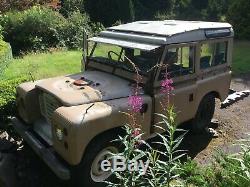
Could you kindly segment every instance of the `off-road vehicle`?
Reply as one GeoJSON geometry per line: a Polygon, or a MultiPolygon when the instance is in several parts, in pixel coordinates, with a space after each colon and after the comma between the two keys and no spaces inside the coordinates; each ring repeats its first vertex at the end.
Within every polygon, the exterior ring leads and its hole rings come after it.
{"type": "Polygon", "coordinates": [[[167,21],[139,21],[108,28],[101,32],[99,36],[91,38],[84,42],[83,69],[81,73],[36,81],[24,83],[17,87],[17,104],[19,116],[13,119],[13,125],[15,129],[52,170],[60,178],[66,180],[72,178],[79,181],[84,187],[98,186],[110,176],[110,172],[103,172],[100,168],[100,163],[110,151],[115,153],[119,149],[112,140],[116,139],[122,128],[127,122],[129,118],[121,112],[127,112],[130,107],[128,103],[128,97],[133,94],[133,89],[136,73],[131,65],[127,60],[129,59],[138,67],[139,73],[142,77],[140,85],[142,89],[140,94],[143,99],[143,106],[137,117],[142,124],[145,139],[152,137],[158,130],[153,125],[160,120],[154,114],[163,112],[163,108],[160,103],[161,99],[165,97],[160,88],[160,84],[163,78],[167,64],[169,76],[173,79],[175,88],[171,100],[177,113],[177,124],[192,120],[192,128],[195,132],[199,132],[206,127],[213,117],[215,106],[215,97],[223,101],[228,95],[231,78],[231,68],[233,41],[234,33],[231,24],[210,22],[165,20],[167,21]]]}

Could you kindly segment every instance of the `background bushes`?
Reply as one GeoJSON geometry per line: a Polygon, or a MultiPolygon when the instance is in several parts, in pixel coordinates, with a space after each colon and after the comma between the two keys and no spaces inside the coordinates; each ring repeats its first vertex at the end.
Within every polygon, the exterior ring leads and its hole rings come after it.
{"type": "Polygon", "coordinates": [[[4,15],[0,16],[0,23],[3,27],[3,35],[5,40],[11,44],[14,54],[20,54],[20,52],[33,51],[41,51],[46,50],[49,48],[65,47],[72,48],[77,48],[81,47],[83,32],[84,28],[89,34],[92,33],[92,27],[96,29],[96,25],[90,23],[88,15],[82,14],[78,11],[71,13],[68,18],[63,17],[60,13],[49,8],[39,6],[35,6],[25,11],[19,11],[9,12],[4,15]]]}
{"type": "Polygon", "coordinates": [[[11,44],[14,54],[20,53],[20,51],[43,50],[49,47],[58,47],[61,41],[60,37],[59,32],[63,27],[66,22],[65,18],[56,12],[50,9],[43,7],[36,6],[27,10],[19,12],[17,11],[9,12],[1,17],[0,23],[4,29],[3,35],[5,40],[11,44]]]}
{"type": "Polygon", "coordinates": [[[249,39],[249,27],[250,17],[248,13],[250,1],[246,0],[235,1],[229,0],[207,0],[203,1],[197,0],[182,0],[178,1],[170,0],[122,0],[124,1],[116,0],[49,0],[44,1],[38,0],[26,0],[22,1],[12,0],[4,0],[0,2],[0,6],[4,11],[12,9],[10,12],[0,15],[0,23],[3,27],[4,40],[10,43],[15,55],[28,51],[42,51],[51,48],[66,47],[70,49],[75,48],[80,48],[82,45],[82,38],[84,28],[91,35],[103,29],[102,23],[106,26],[110,26],[117,22],[124,23],[136,20],[180,19],[187,20],[225,21],[232,23],[235,29],[237,37],[241,39],[249,39]],[[42,4],[46,6],[32,6],[37,4],[42,4]],[[20,12],[16,10],[25,10],[20,12]]]}
{"type": "Polygon", "coordinates": [[[60,12],[60,13],[66,17],[67,17],[73,12],[78,11],[82,13],[85,13],[85,8],[84,3],[85,5],[85,0],[61,0],[60,7],[61,5],[60,12]]]}
{"type": "Polygon", "coordinates": [[[92,33],[92,29],[90,24],[90,20],[88,16],[88,15],[80,13],[80,11],[77,11],[70,13],[68,18],[65,21],[65,25],[63,25],[63,27],[61,31],[61,41],[65,42],[64,43],[63,45],[68,47],[69,48],[78,48],[82,46],[83,36],[84,29],[86,30],[88,34],[92,33]]]}
{"type": "Polygon", "coordinates": [[[236,33],[236,37],[242,39],[246,39],[250,40],[250,12],[249,14],[250,6],[250,1],[248,0],[236,0],[238,1],[233,1],[233,2],[229,9],[228,14],[228,18],[230,22],[234,25],[235,33],[236,33]]]}
{"type": "Polygon", "coordinates": [[[0,13],[4,13],[11,10],[25,10],[35,5],[47,5],[52,7],[55,8],[60,4],[60,1],[58,0],[1,0],[0,3],[0,13]]]}
{"type": "Polygon", "coordinates": [[[122,22],[126,22],[133,21],[134,19],[134,8],[132,0],[121,0],[123,1],[117,0],[94,0],[96,1],[90,0],[85,0],[85,8],[87,12],[88,12],[90,16],[92,21],[96,22],[100,22],[104,24],[105,26],[109,26],[113,24],[117,21],[119,20],[122,22]]]}

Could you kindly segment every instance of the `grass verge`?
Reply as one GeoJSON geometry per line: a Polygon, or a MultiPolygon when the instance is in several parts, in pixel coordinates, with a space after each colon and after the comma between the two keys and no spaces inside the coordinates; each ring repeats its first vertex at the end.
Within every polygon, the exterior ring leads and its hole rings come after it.
{"type": "Polygon", "coordinates": [[[58,51],[56,52],[51,53],[31,54],[27,55],[22,58],[20,58],[14,59],[4,73],[2,78],[7,80],[14,79],[22,75],[25,75],[30,76],[30,72],[34,78],[35,79],[41,79],[55,76],[80,72],[81,68],[81,52],[79,51],[58,51]]]}

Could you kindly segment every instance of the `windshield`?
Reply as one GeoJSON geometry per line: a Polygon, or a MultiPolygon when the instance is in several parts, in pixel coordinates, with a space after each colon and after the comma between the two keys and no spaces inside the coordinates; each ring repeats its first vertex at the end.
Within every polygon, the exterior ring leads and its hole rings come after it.
{"type": "Polygon", "coordinates": [[[135,71],[133,66],[132,63],[136,66],[141,74],[147,74],[160,60],[164,49],[160,48],[150,51],[144,51],[139,49],[123,48],[118,46],[106,44],[98,43],[97,42],[94,46],[90,55],[90,59],[93,61],[112,66],[117,68],[121,68],[128,71],[135,71]]]}

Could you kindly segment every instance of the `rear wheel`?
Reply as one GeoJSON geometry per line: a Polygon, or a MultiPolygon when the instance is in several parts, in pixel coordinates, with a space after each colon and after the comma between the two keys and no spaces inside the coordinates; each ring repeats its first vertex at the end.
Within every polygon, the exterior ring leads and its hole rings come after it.
{"type": "Polygon", "coordinates": [[[117,134],[113,133],[106,133],[102,135],[101,135],[93,140],[89,145],[85,152],[85,154],[81,162],[77,167],[73,169],[72,174],[72,180],[71,180],[74,185],[74,186],[81,187],[103,187],[108,186],[103,182],[108,180],[112,180],[111,172],[109,171],[103,171],[101,168],[101,164],[103,160],[108,160],[109,157],[110,159],[111,153],[118,153],[121,148],[121,146],[119,142],[112,141],[118,138],[117,134]]]}
{"type": "Polygon", "coordinates": [[[196,133],[204,132],[205,128],[209,125],[213,117],[215,109],[215,97],[213,94],[209,94],[205,96],[200,103],[195,117],[192,121],[192,130],[195,134],[196,133]]]}

